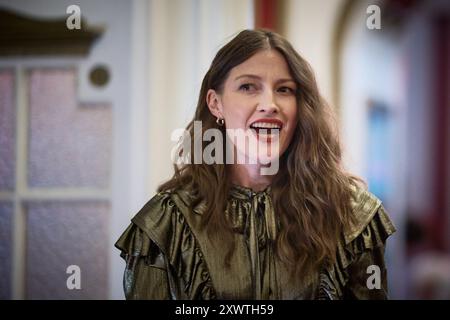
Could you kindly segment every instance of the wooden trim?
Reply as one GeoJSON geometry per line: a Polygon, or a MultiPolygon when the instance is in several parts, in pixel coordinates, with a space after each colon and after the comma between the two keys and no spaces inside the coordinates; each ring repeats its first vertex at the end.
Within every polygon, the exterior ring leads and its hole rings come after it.
{"type": "Polygon", "coordinates": [[[260,28],[272,30],[278,32],[280,28],[278,16],[281,8],[281,1],[275,0],[254,0],[255,14],[255,28],[260,28]]]}
{"type": "Polygon", "coordinates": [[[13,12],[4,9],[0,9],[0,56],[46,55],[69,55],[84,56],[88,55],[93,43],[103,34],[103,28],[97,27],[89,27],[85,21],[81,20],[81,24],[82,28],[78,30],[69,30],[66,25],[66,18],[51,20],[38,19],[13,12]]]}
{"type": "Polygon", "coordinates": [[[343,5],[338,16],[335,28],[335,32],[333,37],[332,52],[332,100],[335,107],[336,113],[339,118],[341,114],[340,100],[341,96],[340,94],[342,89],[340,81],[342,69],[341,62],[343,41],[347,26],[354,8],[358,5],[356,0],[346,0],[343,5]]]}

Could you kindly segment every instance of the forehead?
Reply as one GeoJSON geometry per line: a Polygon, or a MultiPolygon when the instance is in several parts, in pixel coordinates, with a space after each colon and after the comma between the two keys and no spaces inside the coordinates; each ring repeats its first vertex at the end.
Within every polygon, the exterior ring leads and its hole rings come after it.
{"type": "Polygon", "coordinates": [[[259,51],[242,63],[238,65],[231,69],[230,78],[235,79],[233,78],[243,74],[252,74],[257,75],[262,77],[267,76],[290,78],[290,73],[289,68],[285,59],[281,53],[276,50],[270,49],[259,51]]]}

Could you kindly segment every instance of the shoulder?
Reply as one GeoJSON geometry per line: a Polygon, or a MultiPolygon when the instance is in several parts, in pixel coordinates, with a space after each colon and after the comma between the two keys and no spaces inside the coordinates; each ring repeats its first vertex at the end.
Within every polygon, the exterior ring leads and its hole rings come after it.
{"type": "Polygon", "coordinates": [[[173,206],[170,199],[170,194],[164,193],[158,193],[149,200],[138,212],[131,220],[131,223],[123,233],[115,244],[116,247],[122,251],[122,256],[131,255],[147,255],[151,243],[155,244],[165,253],[168,249],[168,239],[164,235],[173,227],[171,209],[173,206]]]}
{"type": "Polygon", "coordinates": [[[345,287],[346,292],[353,290],[355,297],[364,293],[366,298],[373,297],[383,297],[385,291],[367,291],[366,285],[367,267],[374,264],[380,266],[384,266],[384,259],[383,257],[386,239],[396,231],[393,223],[384,208],[381,200],[364,188],[357,186],[352,186],[352,192],[351,207],[354,218],[354,224],[350,227],[343,230],[343,235],[342,240],[338,244],[336,262],[328,267],[328,271],[324,273],[320,286],[320,290],[338,298],[343,296],[345,287]]]}
{"type": "MultiPolygon", "coordinates": [[[[171,267],[167,270],[172,293],[179,299],[186,299],[213,298],[215,294],[206,264],[203,259],[203,255],[195,237],[185,216],[189,214],[189,205],[186,198],[177,191],[166,191],[158,193],[150,199],[132,219],[132,224],[117,242],[116,247],[128,254],[139,251],[139,255],[144,256],[148,255],[149,250],[144,250],[140,248],[154,248],[153,256],[157,252],[160,261],[166,261],[157,265],[161,268],[171,267]]],[[[155,262],[150,266],[156,266],[158,259],[148,259],[155,262]]]]}
{"type": "Polygon", "coordinates": [[[193,233],[199,228],[201,216],[204,211],[205,203],[197,200],[194,194],[186,189],[178,189],[159,192],[150,199],[138,212],[131,220],[137,226],[149,236],[160,248],[165,249],[175,240],[175,236],[183,230],[185,235],[193,233]]]}
{"type": "Polygon", "coordinates": [[[177,191],[164,191],[156,194],[143,206],[131,220],[137,227],[147,234],[150,239],[154,242],[164,251],[169,250],[169,246],[173,239],[173,235],[177,233],[177,231],[183,228],[186,224],[184,217],[189,206],[183,202],[180,198],[177,191]]]}
{"type": "Polygon", "coordinates": [[[344,230],[344,235],[345,243],[348,244],[358,238],[362,233],[371,231],[376,232],[381,236],[383,241],[396,231],[395,227],[384,207],[381,200],[376,197],[376,196],[360,186],[352,186],[352,196],[351,203],[352,213],[354,216],[354,224],[350,227],[344,230]]]}

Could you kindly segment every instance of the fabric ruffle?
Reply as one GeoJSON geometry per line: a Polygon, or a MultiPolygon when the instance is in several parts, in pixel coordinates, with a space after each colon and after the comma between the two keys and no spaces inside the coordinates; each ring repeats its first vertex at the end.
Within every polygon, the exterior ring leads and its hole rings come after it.
{"type": "Polygon", "coordinates": [[[386,239],[396,231],[394,226],[381,203],[381,201],[370,193],[362,189],[357,189],[356,195],[353,205],[353,211],[357,219],[357,224],[343,235],[343,239],[338,246],[336,261],[333,265],[323,270],[320,275],[320,281],[318,295],[318,299],[342,299],[344,293],[344,289],[350,278],[349,269],[358,259],[363,253],[373,251],[377,249],[384,251],[386,239]]]}
{"type": "Polygon", "coordinates": [[[207,266],[197,242],[184,217],[175,205],[169,193],[159,193],[146,204],[132,220],[132,223],[122,235],[115,245],[122,252],[121,256],[127,260],[139,257],[143,258],[148,266],[166,269],[168,275],[172,299],[214,299],[216,295],[207,266]]]}

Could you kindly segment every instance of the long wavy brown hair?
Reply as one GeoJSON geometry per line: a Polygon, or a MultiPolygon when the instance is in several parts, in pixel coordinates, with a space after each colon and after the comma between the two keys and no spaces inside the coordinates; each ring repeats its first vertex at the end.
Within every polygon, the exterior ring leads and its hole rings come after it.
{"type": "MultiPolygon", "coordinates": [[[[206,98],[209,89],[213,89],[220,94],[223,90],[223,86],[231,69],[245,61],[259,51],[269,49],[276,50],[283,55],[289,67],[291,75],[297,84],[297,124],[292,140],[280,160],[278,173],[274,176],[271,186],[273,207],[280,220],[280,229],[276,240],[275,251],[280,258],[291,266],[291,276],[316,270],[335,261],[337,244],[341,239],[343,230],[353,224],[351,208],[352,185],[359,184],[359,180],[343,170],[341,166],[341,150],[336,129],[332,126],[330,109],[320,95],[313,72],[310,66],[294,49],[288,41],[278,34],[267,30],[244,30],[219,50],[203,80],[194,118],[185,129],[190,133],[191,157],[195,143],[201,145],[203,151],[207,144],[194,135],[194,121],[202,121],[202,133],[210,128],[220,129],[225,138],[225,128],[217,125],[216,120],[208,108],[206,98]]],[[[175,172],[173,177],[159,187],[158,191],[174,190],[179,188],[187,189],[192,196],[192,208],[202,201],[207,205],[203,218],[203,225],[211,237],[219,238],[221,243],[233,247],[232,234],[224,213],[226,209],[230,185],[228,164],[196,164],[195,163],[174,165],[175,172]]],[[[226,265],[228,255],[224,258],[226,265]]]]}

